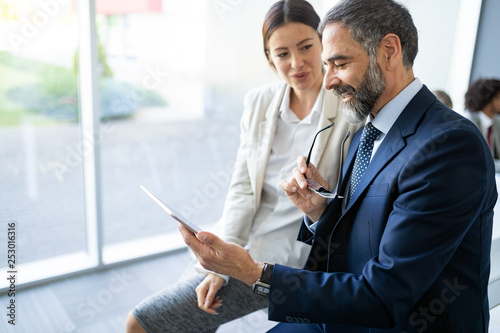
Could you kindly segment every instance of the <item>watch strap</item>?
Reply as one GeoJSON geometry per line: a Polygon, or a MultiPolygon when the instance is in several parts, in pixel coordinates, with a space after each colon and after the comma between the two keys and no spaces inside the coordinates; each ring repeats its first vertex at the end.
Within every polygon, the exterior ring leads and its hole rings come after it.
{"type": "Polygon", "coordinates": [[[257,280],[253,285],[252,292],[264,296],[268,295],[270,291],[270,283],[274,266],[274,265],[266,263],[265,262],[264,266],[260,279],[257,280]]]}
{"type": "Polygon", "coordinates": [[[270,284],[274,266],[273,264],[265,263],[264,266],[261,276],[260,281],[267,284],[270,284]]]}

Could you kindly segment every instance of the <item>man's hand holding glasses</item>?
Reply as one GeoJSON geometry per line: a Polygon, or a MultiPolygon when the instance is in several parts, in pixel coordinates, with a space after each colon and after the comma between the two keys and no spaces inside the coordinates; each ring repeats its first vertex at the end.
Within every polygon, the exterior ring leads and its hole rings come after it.
{"type": "Polygon", "coordinates": [[[288,180],[281,180],[280,185],[285,193],[295,206],[302,210],[312,221],[317,221],[326,209],[327,205],[328,199],[315,194],[312,190],[308,188],[307,179],[314,180],[327,189],[328,189],[328,182],[320,175],[315,166],[311,163],[307,166],[305,156],[299,156],[297,160],[297,166],[292,172],[292,177],[288,180]]]}
{"type": "MultiPolygon", "coordinates": [[[[292,202],[296,206],[300,209],[313,221],[317,221],[326,209],[327,205],[329,199],[338,198],[342,199],[344,197],[336,193],[329,191],[329,184],[319,173],[315,166],[310,162],[312,152],[316,138],[320,133],[332,127],[333,123],[317,132],[315,136],[307,157],[303,156],[299,156],[297,160],[297,167],[293,170],[291,179],[289,181],[283,180],[279,183],[281,187],[292,202]]],[[[341,144],[339,169],[338,184],[342,184],[342,175],[343,155],[344,145],[347,139],[351,135],[348,131],[341,144]]]]}

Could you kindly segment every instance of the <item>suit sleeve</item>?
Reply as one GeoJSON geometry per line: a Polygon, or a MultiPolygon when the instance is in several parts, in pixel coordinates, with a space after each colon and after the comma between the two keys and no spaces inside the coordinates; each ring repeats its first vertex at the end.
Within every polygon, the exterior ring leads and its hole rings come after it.
{"type": "Polygon", "coordinates": [[[356,325],[382,328],[391,326],[412,308],[437,279],[446,266],[471,226],[478,218],[479,210],[485,198],[491,199],[493,195],[485,193],[489,182],[494,181],[490,162],[487,157],[484,143],[478,132],[467,127],[463,129],[452,129],[427,137],[422,137],[421,141],[414,140],[408,148],[415,152],[396,177],[393,190],[398,192],[379,245],[379,255],[366,262],[361,274],[313,272],[276,265],[272,277],[269,301],[269,319],[276,321],[287,321],[287,317],[302,318],[311,322],[356,325]]]}

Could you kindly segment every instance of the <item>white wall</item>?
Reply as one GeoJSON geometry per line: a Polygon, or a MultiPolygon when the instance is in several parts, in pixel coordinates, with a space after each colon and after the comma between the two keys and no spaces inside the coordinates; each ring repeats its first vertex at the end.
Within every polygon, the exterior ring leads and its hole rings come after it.
{"type": "MultiPolygon", "coordinates": [[[[264,15],[275,0],[246,1],[242,0],[219,0],[219,4],[224,3],[228,6],[215,8],[213,3],[208,7],[206,66],[205,76],[206,84],[206,114],[217,114],[219,119],[226,119],[227,115],[238,119],[242,108],[242,98],[248,89],[279,79],[269,67],[263,53],[261,31],[264,15]]],[[[415,75],[432,90],[441,89],[450,93],[459,111],[470,73],[477,22],[481,0],[404,0],[403,2],[409,9],[419,33],[419,50],[414,67],[415,75]],[[466,28],[470,36],[457,35],[457,30],[466,28]],[[468,15],[458,21],[465,10],[468,15]]],[[[335,0],[310,0],[321,18],[337,1],[335,0]]]]}
{"type": "Polygon", "coordinates": [[[415,75],[425,84],[431,89],[440,89],[449,90],[448,79],[453,51],[454,45],[455,30],[457,22],[460,1],[440,0],[408,0],[403,1],[410,11],[419,34],[419,52],[415,61],[414,68],[415,75]]]}

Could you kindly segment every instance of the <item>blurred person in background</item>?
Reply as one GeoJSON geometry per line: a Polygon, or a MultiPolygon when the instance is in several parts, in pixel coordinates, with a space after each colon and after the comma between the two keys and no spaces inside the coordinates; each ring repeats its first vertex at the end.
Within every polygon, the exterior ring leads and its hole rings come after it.
{"type": "MultiPolygon", "coordinates": [[[[322,88],[324,72],[321,57],[322,50],[321,41],[316,29],[321,20],[309,3],[303,0],[287,0],[275,2],[266,15],[263,26],[263,37],[264,51],[269,63],[283,80],[251,91],[245,97],[241,128],[240,144],[237,154],[235,168],[221,219],[215,225],[214,232],[226,241],[245,247],[256,260],[275,262],[298,268],[303,266],[311,247],[296,240],[303,216],[280,188],[280,181],[290,177],[298,155],[307,155],[316,133],[332,123],[336,125],[318,135],[311,156],[311,160],[328,182],[331,188],[335,188],[340,165],[341,150],[349,148],[350,138],[342,145],[348,129],[353,135],[362,125],[350,125],[338,108],[339,102],[338,97],[322,88]]],[[[255,295],[243,282],[207,271],[198,264],[189,268],[177,284],[146,298],[129,314],[126,332],[215,332],[220,325],[260,309],[266,308],[268,304],[267,298],[255,295]]]]}
{"type": "Polygon", "coordinates": [[[437,98],[440,101],[445,105],[451,109],[453,109],[453,105],[452,101],[450,97],[445,91],[441,90],[432,90],[433,93],[437,98]]]}
{"type": "Polygon", "coordinates": [[[500,80],[496,79],[489,79],[479,78],[471,84],[465,95],[465,106],[467,110],[466,117],[474,123],[480,130],[488,144],[495,160],[500,158],[500,120],[497,116],[500,112],[500,80]]]}

